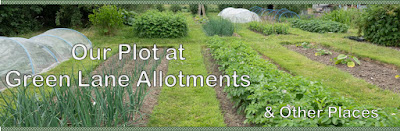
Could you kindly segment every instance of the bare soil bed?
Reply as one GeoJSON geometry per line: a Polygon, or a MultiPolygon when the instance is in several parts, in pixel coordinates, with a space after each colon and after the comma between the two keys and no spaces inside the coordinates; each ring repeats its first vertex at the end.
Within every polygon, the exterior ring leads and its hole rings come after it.
{"type": "MultiPolygon", "coordinates": [[[[127,75],[131,77],[130,81],[135,81],[136,83],[139,77],[141,71],[146,71],[149,76],[149,79],[151,79],[154,77],[150,77],[150,74],[153,74],[153,66],[156,66],[155,71],[163,71],[164,76],[166,76],[168,69],[168,60],[166,60],[163,53],[158,53],[157,56],[162,59],[156,61],[152,58],[146,61],[138,59],[133,61],[132,54],[127,54],[123,56],[123,60],[118,60],[118,53],[109,58],[101,64],[92,72],[90,76],[96,75],[97,74],[102,76],[107,75],[115,75],[116,77],[120,75],[127,75]]],[[[154,106],[158,104],[158,97],[160,93],[162,87],[158,86],[152,87],[147,87],[147,95],[143,98],[142,107],[141,105],[138,115],[134,118],[142,118],[132,123],[135,125],[142,126],[146,126],[148,122],[149,118],[152,113],[154,106]]],[[[130,85],[134,92],[137,88],[135,83],[130,83],[130,85]]],[[[163,52],[167,49],[161,48],[158,52],[163,52]]],[[[106,88],[108,87],[103,87],[106,88]]],[[[128,95],[127,98],[128,100],[128,95]]]]}
{"type": "MultiPolygon", "coordinates": [[[[313,48],[305,49],[307,48],[298,47],[295,45],[284,45],[289,49],[295,51],[305,56],[314,61],[315,61],[328,65],[336,67],[343,71],[345,71],[351,74],[356,77],[363,79],[370,83],[378,86],[381,88],[391,90],[391,91],[399,93],[400,91],[400,80],[395,78],[396,75],[400,73],[395,66],[384,64],[374,61],[366,59],[360,59],[361,65],[358,65],[352,68],[348,67],[346,66],[348,65],[335,65],[333,61],[331,59],[338,56],[341,53],[330,50],[332,53],[332,55],[316,56],[315,57],[316,49],[318,48],[313,48]]],[[[323,49],[328,50],[327,48],[321,47],[317,47],[323,49]]]]}
{"type": "MultiPolygon", "coordinates": [[[[229,127],[237,127],[252,126],[248,124],[244,124],[245,118],[246,120],[244,113],[242,112],[238,112],[238,109],[234,107],[234,104],[223,90],[224,90],[224,86],[221,87],[217,84],[214,88],[216,92],[217,98],[219,100],[220,104],[220,110],[221,108],[223,115],[224,113],[224,121],[227,125],[229,127]]],[[[203,54],[204,60],[208,73],[208,74],[212,74],[218,76],[224,74],[218,69],[219,65],[217,65],[214,59],[213,59],[209,48],[203,48],[202,52],[203,54]]]]}

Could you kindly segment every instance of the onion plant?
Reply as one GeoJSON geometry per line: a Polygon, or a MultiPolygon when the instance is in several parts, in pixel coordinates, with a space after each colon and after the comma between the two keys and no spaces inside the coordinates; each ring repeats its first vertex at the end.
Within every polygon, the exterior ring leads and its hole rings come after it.
{"type": "MultiPolygon", "coordinates": [[[[124,74],[130,76],[130,86],[122,87],[117,84],[113,87],[78,87],[77,76],[71,75],[72,83],[70,87],[65,86],[47,87],[38,87],[37,90],[28,89],[37,87],[16,87],[10,91],[10,94],[0,93],[4,102],[0,104],[0,126],[5,127],[104,127],[127,126],[135,126],[144,114],[139,111],[143,103],[144,98],[149,90],[147,85],[143,84],[139,87],[133,88],[135,79],[144,70],[152,72],[157,68],[161,61],[160,60],[149,63],[151,60],[142,61],[137,59],[134,63],[134,68],[127,70],[125,66],[129,60],[130,62],[132,57],[120,61],[116,59],[111,59],[111,68],[105,68],[101,70],[100,74],[112,74],[116,76],[124,74]],[[48,88],[51,88],[50,92],[48,88]]],[[[94,69],[85,69],[86,76],[91,76],[94,69]]],[[[86,82],[90,83],[94,80],[90,78],[83,78],[86,82]]],[[[104,76],[101,80],[105,81],[104,76]]],[[[162,55],[166,54],[165,50],[162,55]]],[[[73,67],[71,67],[74,73],[73,67]]]]}

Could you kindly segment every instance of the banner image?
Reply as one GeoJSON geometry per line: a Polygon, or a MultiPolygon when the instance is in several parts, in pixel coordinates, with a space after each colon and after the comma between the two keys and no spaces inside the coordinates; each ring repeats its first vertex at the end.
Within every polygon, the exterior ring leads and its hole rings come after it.
{"type": "Polygon", "coordinates": [[[0,7],[0,129],[7,130],[283,130],[367,130],[371,129],[386,130],[400,130],[400,1],[281,1],[277,0],[269,1],[238,0],[230,1],[164,1],[150,0],[140,1],[132,0],[110,1],[52,1],[48,0],[38,1],[2,0],[0,7]]]}

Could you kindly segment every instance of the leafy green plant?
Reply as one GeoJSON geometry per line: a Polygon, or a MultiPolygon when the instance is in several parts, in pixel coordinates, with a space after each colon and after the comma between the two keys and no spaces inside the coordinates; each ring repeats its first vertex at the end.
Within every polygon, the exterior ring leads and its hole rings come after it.
{"type": "Polygon", "coordinates": [[[100,29],[100,31],[104,34],[110,35],[114,33],[115,30],[119,28],[123,25],[124,17],[122,11],[115,6],[113,5],[105,5],[100,8],[96,10],[93,10],[93,14],[90,14],[89,17],[90,23],[91,21],[93,25],[100,29]]]}
{"type": "Polygon", "coordinates": [[[258,22],[253,22],[249,23],[249,29],[258,32],[265,34],[263,35],[280,34],[288,34],[289,32],[289,26],[288,26],[285,24],[279,23],[269,24],[265,24],[258,22]]]}
{"type": "Polygon", "coordinates": [[[157,4],[155,8],[159,11],[161,12],[165,11],[165,8],[163,4],[157,4]]]}
{"type": "Polygon", "coordinates": [[[329,13],[325,13],[321,18],[323,20],[334,21],[349,25],[350,26],[356,26],[359,22],[359,20],[361,16],[361,11],[358,9],[351,8],[346,10],[341,9],[335,10],[329,13]]]}
{"type": "Polygon", "coordinates": [[[355,67],[356,64],[360,65],[361,64],[358,58],[357,58],[353,56],[348,56],[343,54],[339,54],[337,57],[333,58],[333,60],[335,63],[336,64],[345,64],[349,67],[355,67]]]}
{"type": "Polygon", "coordinates": [[[331,52],[327,50],[321,49],[317,49],[317,53],[316,51],[315,56],[319,56],[328,55],[332,55],[332,52],[331,52]]]}
{"type": "MultiPolygon", "coordinates": [[[[95,5],[61,5],[58,7],[58,11],[55,14],[55,21],[56,26],[61,27],[67,27],[74,26],[81,27],[86,25],[89,23],[88,16],[87,14],[92,13],[93,9],[95,9],[99,7],[95,5]]],[[[47,16],[50,17],[54,17],[54,16],[47,16]]]]}
{"type": "Polygon", "coordinates": [[[135,19],[138,15],[136,12],[132,11],[128,11],[124,9],[123,11],[122,9],[123,19],[124,17],[123,23],[126,25],[132,26],[134,23],[135,19]]]}
{"type": "Polygon", "coordinates": [[[213,18],[209,19],[209,21],[202,26],[204,31],[205,31],[206,35],[211,36],[217,35],[222,36],[232,36],[235,29],[235,27],[233,23],[228,20],[219,17],[217,18],[213,18]]]}
{"type": "Polygon", "coordinates": [[[344,33],[348,31],[349,26],[346,25],[341,23],[332,21],[314,20],[307,20],[293,19],[295,20],[291,20],[292,26],[292,27],[297,28],[299,28],[303,30],[311,32],[324,33],[330,32],[339,33],[344,33]]]}
{"type": "Polygon", "coordinates": [[[200,24],[204,24],[208,22],[209,22],[209,21],[208,17],[195,16],[194,19],[196,23],[200,24]]]}
{"type": "Polygon", "coordinates": [[[135,21],[134,26],[134,30],[133,30],[135,34],[140,37],[151,38],[177,38],[186,36],[188,32],[188,28],[187,24],[186,19],[181,13],[177,13],[175,14],[171,12],[161,12],[154,10],[149,10],[138,17],[135,21]]]}
{"type": "Polygon", "coordinates": [[[182,7],[179,5],[174,4],[170,6],[170,11],[174,12],[175,13],[182,10],[182,7]]]}
{"type": "MultiPolygon", "coordinates": [[[[309,127],[326,126],[348,127],[381,126],[400,126],[399,120],[396,115],[390,115],[398,112],[398,109],[388,108],[384,110],[378,108],[379,119],[371,118],[362,119],[338,117],[338,113],[330,117],[327,114],[329,107],[342,107],[350,110],[359,109],[378,109],[372,106],[359,105],[348,98],[340,97],[327,88],[324,88],[320,82],[308,80],[300,76],[293,76],[283,71],[280,71],[274,64],[259,57],[258,53],[252,49],[252,47],[237,39],[232,41],[215,36],[208,41],[208,45],[212,52],[212,56],[220,66],[219,69],[228,75],[232,75],[235,71],[237,75],[249,75],[251,85],[247,87],[243,86],[225,86],[224,90],[235,104],[235,106],[246,114],[246,118],[245,122],[261,126],[272,127],[283,127],[287,126],[292,127],[305,126],[309,127]],[[300,107],[305,109],[322,110],[321,117],[305,117],[307,118],[292,117],[284,118],[280,117],[280,108],[287,107],[291,108],[300,107]],[[274,118],[265,118],[266,107],[272,107],[274,118]]],[[[282,113],[287,114],[287,112],[282,113]]]]}
{"type": "Polygon", "coordinates": [[[300,47],[308,49],[309,48],[313,48],[314,47],[311,43],[307,42],[303,42],[295,45],[298,47],[300,47]]]}
{"type": "Polygon", "coordinates": [[[360,25],[360,29],[363,33],[365,39],[371,42],[379,45],[390,46],[400,46],[400,21],[399,23],[400,17],[400,5],[392,4],[388,4],[390,5],[372,5],[368,6],[368,7],[362,15],[360,25]]]}

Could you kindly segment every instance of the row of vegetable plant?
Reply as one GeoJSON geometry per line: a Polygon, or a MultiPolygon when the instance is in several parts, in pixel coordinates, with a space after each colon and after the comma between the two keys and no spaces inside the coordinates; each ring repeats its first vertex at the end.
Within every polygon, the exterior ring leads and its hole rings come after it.
{"type": "Polygon", "coordinates": [[[280,23],[270,24],[265,24],[258,22],[252,22],[250,23],[249,24],[249,29],[258,32],[265,34],[263,35],[280,34],[288,34],[289,32],[289,26],[285,24],[280,23]]]}
{"type": "MultiPolygon", "coordinates": [[[[220,70],[224,71],[225,74],[232,75],[235,70],[238,75],[249,75],[251,84],[249,87],[244,87],[226,86],[224,90],[233,101],[240,111],[244,111],[246,115],[246,122],[262,126],[340,126],[399,126],[400,122],[396,115],[398,109],[390,108],[381,109],[371,106],[361,105],[354,103],[351,99],[342,97],[336,97],[331,90],[324,88],[320,82],[308,80],[300,76],[293,76],[285,72],[278,69],[274,64],[259,57],[258,53],[245,43],[238,40],[228,41],[215,36],[208,43],[210,49],[211,47],[213,57],[220,66],[220,70]],[[375,118],[349,118],[339,117],[338,112],[331,117],[327,116],[329,107],[340,107],[343,109],[353,110],[376,109],[378,110],[379,117],[375,118]],[[280,113],[279,109],[283,107],[288,107],[292,109],[300,107],[309,110],[324,110],[319,117],[297,118],[292,115],[287,118],[279,117],[280,113]],[[275,117],[269,118],[264,117],[268,106],[272,108],[272,111],[275,117]]],[[[288,111],[282,113],[288,116],[288,111]]]]}
{"type": "Polygon", "coordinates": [[[311,32],[324,33],[330,32],[339,33],[344,33],[348,31],[349,27],[348,25],[333,21],[315,20],[307,20],[293,19],[295,20],[291,20],[292,26],[292,27],[297,28],[299,28],[303,30],[311,32]]]}
{"type": "MultiPolygon", "coordinates": [[[[37,92],[30,90],[29,87],[15,87],[15,90],[10,90],[11,95],[0,93],[0,97],[4,102],[0,104],[0,125],[4,127],[93,127],[108,126],[106,127],[129,126],[135,126],[142,119],[143,113],[139,111],[143,104],[143,100],[148,93],[149,89],[147,85],[141,85],[135,88],[131,86],[123,87],[118,84],[111,87],[106,86],[100,87],[91,86],[87,87],[79,87],[77,77],[71,73],[71,79],[74,83],[70,86],[67,86],[66,82],[62,81],[62,86],[46,87],[39,87],[37,92]],[[52,88],[52,91],[47,91],[47,88],[52,88]]],[[[140,61],[136,61],[133,69],[125,70],[123,66],[134,58],[126,58],[121,60],[115,59],[110,59],[113,64],[111,68],[104,68],[96,71],[102,74],[99,79],[89,78],[86,81],[84,78],[85,83],[95,83],[100,84],[100,81],[109,81],[104,77],[112,73],[115,77],[120,75],[128,72],[127,76],[134,81],[139,78],[140,72],[144,70],[151,72],[155,71],[157,67],[161,64],[161,60],[155,61],[151,63],[150,60],[140,61]]],[[[90,68],[83,71],[87,74],[83,76],[93,76],[94,69],[90,68]]],[[[161,54],[161,58],[166,55],[166,50],[161,54]]],[[[132,81],[124,84],[134,85],[132,81]]],[[[154,75],[150,74],[151,79],[154,75]]],[[[71,67],[73,73],[74,67],[71,67]]],[[[116,80],[109,80],[112,82],[116,80]]]]}

